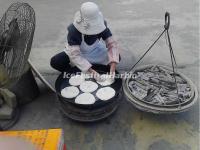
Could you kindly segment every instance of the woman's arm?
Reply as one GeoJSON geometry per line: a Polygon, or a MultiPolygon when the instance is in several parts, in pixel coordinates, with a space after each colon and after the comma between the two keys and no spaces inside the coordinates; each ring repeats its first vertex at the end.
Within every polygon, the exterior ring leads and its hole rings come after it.
{"type": "Polygon", "coordinates": [[[88,60],[81,56],[80,50],[80,46],[78,45],[71,45],[71,46],[67,44],[66,47],[65,53],[66,51],[66,53],[69,57],[71,62],[78,67],[81,71],[86,72],[90,69],[92,65],[90,63],[88,60]]]}
{"type": "Polygon", "coordinates": [[[120,52],[119,54],[119,48],[116,41],[114,40],[112,36],[110,37],[105,40],[106,44],[106,45],[108,49],[109,63],[113,62],[118,63],[119,63],[119,56],[120,52]]]}
{"type": "Polygon", "coordinates": [[[114,73],[116,68],[116,64],[119,63],[119,54],[120,56],[119,48],[116,41],[114,40],[112,36],[108,37],[105,41],[106,45],[108,49],[108,51],[109,63],[111,67],[110,69],[110,73],[114,73]]]}
{"type": "Polygon", "coordinates": [[[78,67],[81,71],[86,72],[90,69],[92,65],[88,61],[88,60],[81,56],[80,47],[82,39],[81,34],[74,26],[73,24],[70,24],[68,27],[67,41],[65,47],[66,47],[65,51],[66,53],[69,57],[71,62],[78,67]]]}
{"type": "Polygon", "coordinates": [[[67,47],[65,51],[74,65],[75,65],[83,72],[87,72],[91,73],[94,78],[98,81],[102,80],[101,79],[99,73],[98,73],[90,67],[92,67],[92,66],[89,61],[80,55],[80,47],[79,45],[75,45],[71,46],[67,45],[65,46],[67,47]]]}

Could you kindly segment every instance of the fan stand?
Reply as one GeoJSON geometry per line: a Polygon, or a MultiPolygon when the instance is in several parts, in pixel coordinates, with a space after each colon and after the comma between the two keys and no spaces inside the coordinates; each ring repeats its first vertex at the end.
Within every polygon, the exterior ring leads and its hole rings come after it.
{"type": "Polygon", "coordinates": [[[7,88],[9,89],[4,88],[0,88],[0,130],[6,130],[13,126],[18,120],[20,115],[18,106],[31,102],[39,96],[40,92],[30,66],[28,64],[26,70],[19,80],[13,85],[9,87],[7,88]]]}
{"type": "Polygon", "coordinates": [[[40,93],[39,89],[34,76],[31,69],[30,65],[27,65],[27,69],[26,70],[17,82],[16,84],[10,87],[9,86],[9,90],[13,92],[13,94],[14,92],[17,98],[19,106],[20,105],[26,104],[32,101],[38,97],[40,93]]]}
{"type": "Polygon", "coordinates": [[[4,84],[5,86],[8,81],[9,81],[7,73],[3,65],[1,63],[0,65],[0,87],[4,86],[4,84]]]}

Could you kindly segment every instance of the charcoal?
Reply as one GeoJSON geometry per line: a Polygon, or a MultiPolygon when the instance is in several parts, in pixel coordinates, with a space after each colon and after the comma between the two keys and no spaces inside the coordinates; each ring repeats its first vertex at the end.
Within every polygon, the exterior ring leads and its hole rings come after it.
{"type": "Polygon", "coordinates": [[[138,77],[139,75],[141,79],[144,80],[148,81],[149,79],[149,78],[146,74],[142,72],[138,72],[138,77]]]}
{"type": "Polygon", "coordinates": [[[154,96],[158,93],[159,89],[155,89],[157,90],[151,90],[151,92],[148,92],[147,95],[143,100],[149,102],[153,101],[154,96]]]}
{"type": "Polygon", "coordinates": [[[140,87],[141,88],[146,91],[148,91],[150,89],[149,85],[144,82],[140,81],[135,81],[136,86],[140,87]]]}
{"type": "Polygon", "coordinates": [[[172,74],[174,73],[170,70],[166,68],[158,66],[152,66],[154,67],[150,67],[143,69],[137,70],[134,74],[134,80],[133,80],[129,82],[129,87],[133,95],[139,99],[149,102],[153,104],[166,105],[178,104],[185,101],[191,97],[192,93],[191,94],[191,89],[187,82],[187,81],[178,74],[172,74]],[[176,77],[177,84],[175,83],[175,79],[176,77]]]}
{"type": "Polygon", "coordinates": [[[179,101],[181,100],[174,98],[165,98],[165,105],[169,105],[178,104],[181,103],[179,101]]]}
{"type": "Polygon", "coordinates": [[[156,78],[150,78],[150,80],[149,81],[156,84],[160,84],[159,80],[156,78]]]}
{"type": "Polygon", "coordinates": [[[157,66],[153,66],[151,69],[152,72],[159,72],[160,70],[161,69],[157,66]]]}
{"type": "Polygon", "coordinates": [[[177,83],[183,84],[187,84],[187,83],[184,79],[179,76],[176,76],[176,79],[177,83]]]}
{"type": "Polygon", "coordinates": [[[139,85],[135,83],[137,82],[132,81],[130,82],[129,83],[129,88],[130,88],[132,93],[136,98],[141,99],[142,99],[147,96],[147,91],[138,86],[139,85]]]}
{"type": "Polygon", "coordinates": [[[152,103],[162,105],[164,105],[164,102],[163,97],[162,99],[159,95],[155,95],[152,99],[152,103]]]}

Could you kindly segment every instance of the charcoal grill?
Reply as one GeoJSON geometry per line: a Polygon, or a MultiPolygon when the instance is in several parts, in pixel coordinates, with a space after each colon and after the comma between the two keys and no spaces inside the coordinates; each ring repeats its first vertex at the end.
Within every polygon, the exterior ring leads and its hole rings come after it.
{"type": "MultiPolygon", "coordinates": [[[[91,122],[100,120],[105,118],[112,114],[117,108],[121,100],[121,96],[120,94],[122,83],[122,79],[118,78],[116,78],[114,83],[111,86],[116,92],[115,96],[107,101],[103,101],[95,97],[97,101],[93,104],[89,105],[83,105],[75,103],[75,98],[66,98],[61,95],[61,91],[64,87],[69,86],[69,78],[63,78],[64,74],[62,74],[64,73],[60,74],[56,81],[55,86],[57,92],[57,96],[59,101],[60,108],[63,114],[68,117],[74,120],[85,122],[91,122]]],[[[96,70],[101,74],[104,74],[109,72],[110,70],[108,66],[100,65],[95,65],[94,68],[96,70]]],[[[78,73],[76,68],[70,68],[72,69],[67,72],[70,74],[78,73]]],[[[96,91],[92,93],[94,96],[97,90],[96,91]]],[[[98,89],[103,87],[99,85],[98,89]]],[[[118,73],[116,70],[116,75],[118,75],[118,73]]]]}
{"type": "MultiPolygon", "coordinates": [[[[126,78],[123,82],[123,90],[125,94],[128,101],[132,103],[135,107],[143,111],[150,112],[158,114],[162,114],[177,113],[186,111],[194,105],[198,98],[198,92],[196,87],[190,79],[181,73],[179,72],[175,72],[185,81],[186,81],[189,86],[191,90],[191,96],[185,101],[179,102],[181,103],[168,104],[164,105],[160,104],[154,104],[139,98],[134,95],[128,85],[129,85],[129,82],[133,79],[131,78],[126,78]]],[[[153,67],[157,66],[165,68],[170,71],[170,69],[172,73],[172,70],[168,67],[160,65],[146,65],[138,67],[132,72],[133,76],[136,72],[144,70],[147,68],[153,67]]]]}
{"type": "MultiPolygon", "coordinates": [[[[187,110],[193,106],[197,100],[198,98],[198,92],[196,87],[188,77],[177,71],[177,65],[170,38],[169,32],[170,20],[170,15],[167,11],[165,14],[165,22],[164,29],[158,37],[152,44],[131,68],[129,72],[130,78],[127,78],[123,80],[123,90],[126,96],[127,100],[131,102],[135,107],[143,111],[162,114],[177,113],[179,113],[187,110]],[[138,94],[134,88],[137,88],[137,86],[131,89],[129,86],[130,80],[132,80],[137,72],[151,67],[153,66],[159,66],[166,69],[171,72],[168,76],[171,76],[170,82],[168,82],[168,83],[164,81],[167,85],[163,86],[161,80],[162,82],[162,77],[158,75],[158,78],[153,81],[154,80],[151,80],[157,84],[151,85],[152,87],[145,91],[147,96],[142,96],[140,95],[145,95],[143,91],[138,94]],[[149,65],[137,67],[136,66],[145,56],[152,48],[165,33],[166,37],[166,41],[169,48],[170,55],[171,61],[171,68],[165,66],[159,65],[149,65]],[[183,79],[187,84],[187,85],[191,91],[191,95],[185,100],[185,98],[180,97],[179,92],[177,77],[179,77],[183,79]],[[170,96],[166,98],[165,96],[159,94],[161,93],[163,89],[166,90],[167,88],[167,93],[169,96],[169,92],[173,91],[174,97],[170,96]],[[154,103],[158,100],[160,99],[164,101],[158,103],[154,103]],[[157,85],[157,91],[153,92],[152,91],[157,85]],[[172,90],[177,90],[177,92],[176,93],[172,90]],[[174,100],[169,103],[167,101],[174,100]],[[151,98],[154,98],[152,103],[151,98]],[[178,104],[177,102],[176,100],[178,100],[178,104]],[[170,86],[173,85],[174,87],[170,86]],[[158,84],[160,83],[161,85],[158,84]]],[[[139,81],[142,83],[148,83],[143,79],[139,81]]],[[[139,86],[140,84],[136,83],[130,84],[134,85],[135,84],[139,86]]],[[[144,86],[148,87],[150,86],[146,85],[144,86]]],[[[164,77],[165,79],[165,74],[164,77]]]]}

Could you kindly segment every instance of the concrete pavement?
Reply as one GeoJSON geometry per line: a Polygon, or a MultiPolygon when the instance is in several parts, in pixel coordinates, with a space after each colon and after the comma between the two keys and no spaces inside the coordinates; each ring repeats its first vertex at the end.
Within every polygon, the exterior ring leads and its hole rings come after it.
{"type": "MultiPolygon", "coordinates": [[[[193,65],[198,65],[199,59],[199,6],[198,0],[186,1],[188,0],[171,0],[167,1],[163,0],[138,0],[140,1],[132,0],[109,0],[111,1],[102,0],[101,2],[95,1],[100,7],[116,40],[117,40],[122,49],[122,61],[119,66],[120,69],[125,70],[129,69],[139,57],[157,37],[159,33],[163,30],[164,20],[164,15],[165,11],[171,12],[171,25],[170,30],[173,46],[178,64],[182,66],[193,65]]],[[[45,72],[53,73],[49,66],[49,61],[52,55],[63,50],[66,39],[66,27],[72,22],[74,13],[78,10],[81,4],[84,0],[75,1],[71,0],[61,0],[57,1],[51,0],[42,0],[44,1],[36,0],[26,0],[34,9],[36,13],[36,27],[32,52],[30,57],[34,63],[42,73],[45,72]]],[[[143,61],[143,63],[160,63],[170,65],[170,60],[169,51],[164,38],[161,39],[161,40],[146,57],[143,61]]],[[[2,14],[14,0],[0,0],[0,14],[2,14]]]]}
{"type": "MultiPolygon", "coordinates": [[[[41,90],[41,94],[39,98],[33,102],[23,107],[21,117],[18,123],[13,129],[22,129],[63,128],[65,132],[65,141],[69,149],[94,150],[108,150],[112,149],[119,150],[191,150],[199,150],[199,103],[196,104],[190,111],[175,115],[154,115],[141,112],[136,109],[125,100],[125,98],[116,114],[104,121],[92,124],[79,124],[61,116],[55,104],[56,100],[55,94],[50,92],[40,84],[41,90]]],[[[156,38],[163,29],[165,11],[171,12],[171,25],[170,30],[172,43],[179,67],[179,71],[186,75],[199,87],[199,0],[193,0],[189,1],[185,0],[113,0],[109,1],[105,0],[95,1],[100,7],[115,37],[122,48],[122,60],[118,67],[121,72],[129,69],[156,38]]],[[[30,58],[38,69],[53,86],[57,73],[49,67],[49,61],[52,56],[58,52],[62,51],[66,37],[66,28],[68,24],[72,22],[73,14],[79,9],[80,5],[85,0],[56,0],[25,0],[33,7],[36,12],[36,29],[30,58]]],[[[163,38],[144,59],[141,64],[157,63],[161,64],[170,65],[170,60],[169,51],[163,38]]],[[[3,13],[14,0],[0,0],[0,15],[3,15],[3,13]]]]}

